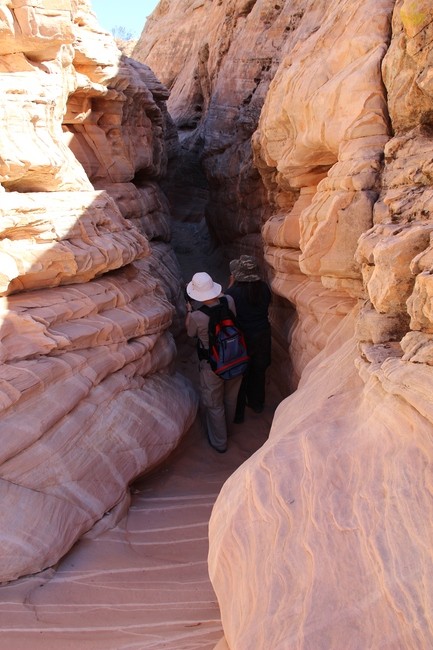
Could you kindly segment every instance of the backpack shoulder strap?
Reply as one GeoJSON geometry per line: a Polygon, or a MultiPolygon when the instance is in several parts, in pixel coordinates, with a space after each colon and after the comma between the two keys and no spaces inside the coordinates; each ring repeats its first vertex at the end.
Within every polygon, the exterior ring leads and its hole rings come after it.
{"type": "Polygon", "coordinates": [[[222,317],[226,317],[226,314],[234,315],[230,309],[227,297],[223,295],[218,298],[219,302],[218,305],[213,305],[215,306],[210,307],[206,305],[202,305],[199,309],[204,313],[210,317],[212,316],[216,317],[219,321],[222,317]]]}
{"type": "Polygon", "coordinates": [[[205,314],[210,317],[212,311],[210,307],[206,305],[203,305],[199,307],[199,311],[201,311],[205,314]]]}
{"type": "Polygon", "coordinates": [[[229,306],[228,300],[226,296],[220,296],[218,304],[211,307],[207,305],[203,305],[198,309],[209,317],[209,323],[208,328],[210,333],[213,331],[215,324],[221,320],[229,318],[236,324],[236,316],[232,311],[229,306]]]}
{"type": "Polygon", "coordinates": [[[218,304],[211,307],[207,305],[203,305],[198,309],[206,314],[210,319],[213,317],[219,319],[222,309],[228,305],[227,298],[224,296],[220,296],[218,304]]]}
{"type": "MultiPolygon", "coordinates": [[[[220,320],[221,302],[219,304],[211,307],[207,305],[201,305],[198,310],[207,315],[209,319],[208,324],[208,329],[209,347],[213,345],[215,330],[216,323],[220,320]]],[[[197,340],[198,346],[199,358],[204,358],[209,359],[209,348],[204,348],[203,344],[201,343],[200,339],[197,340]]]]}
{"type": "Polygon", "coordinates": [[[208,329],[209,347],[211,348],[214,344],[216,332],[217,325],[221,320],[224,315],[225,309],[224,303],[220,297],[219,299],[219,303],[210,307],[207,305],[203,305],[198,309],[208,316],[209,319],[208,324],[208,329]]]}
{"type": "Polygon", "coordinates": [[[231,319],[236,326],[238,327],[237,317],[236,317],[235,313],[231,310],[229,305],[228,298],[225,296],[221,296],[220,299],[220,304],[222,307],[222,317],[231,319]]]}

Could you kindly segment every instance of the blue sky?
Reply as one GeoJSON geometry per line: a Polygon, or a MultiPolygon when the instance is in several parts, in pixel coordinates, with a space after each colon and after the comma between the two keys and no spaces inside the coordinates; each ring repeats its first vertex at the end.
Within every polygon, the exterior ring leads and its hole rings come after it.
{"type": "Polygon", "coordinates": [[[134,37],[139,37],[146,21],[146,17],[152,13],[152,12],[160,0],[91,0],[92,9],[96,15],[99,23],[105,30],[110,31],[115,27],[124,27],[134,37]]]}

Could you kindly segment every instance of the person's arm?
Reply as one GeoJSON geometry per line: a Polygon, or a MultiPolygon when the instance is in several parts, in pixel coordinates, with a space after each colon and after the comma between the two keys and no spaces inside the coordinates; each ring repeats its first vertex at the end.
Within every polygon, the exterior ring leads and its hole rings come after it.
{"type": "Polygon", "coordinates": [[[198,330],[197,322],[194,317],[192,308],[191,303],[187,302],[187,312],[185,321],[185,325],[186,331],[188,336],[193,338],[193,337],[197,336],[198,330]]]}
{"type": "Polygon", "coordinates": [[[185,327],[187,330],[191,320],[191,316],[192,308],[190,303],[188,302],[186,302],[186,310],[185,327]]]}
{"type": "Polygon", "coordinates": [[[229,288],[233,286],[235,281],[235,279],[233,275],[234,274],[230,274],[229,278],[229,282],[227,288],[229,288]]]}

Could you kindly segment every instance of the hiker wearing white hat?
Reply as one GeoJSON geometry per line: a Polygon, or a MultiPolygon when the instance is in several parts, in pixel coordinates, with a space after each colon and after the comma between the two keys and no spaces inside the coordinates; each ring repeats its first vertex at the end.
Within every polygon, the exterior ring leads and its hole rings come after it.
{"type": "MultiPolygon", "coordinates": [[[[227,435],[231,430],[235,414],[238,393],[242,378],[241,376],[230,379],[221,379],[212,369],[208,359],[202,357],[199,362],[200,387],[201,401],[205,416],[205,422],[209,444],[220,453],[227,451],[227,435]]],[[[221,285],[213,281],[210,275],[205,272],[200,272],[195,274],[186,287],[186,292],[191,299],[211,308],[220,305],[221,285]]],[[[208,329],[210,317],[199,309],[192,310],[192,305],[187,303],[186,330],[189,337],[197,338],[200,343],[200,348],[209,351],[209,334],[208,329]]],[[[222,296],[227,298],[228,308],[236,316],[236,310],[233,298],[229,296],[222,296]]]]}
{"type": "Polygon", "coordinates": [[[201,302],[212,300],[216,298],[221,294],[222,286],[212,280],[211,276],[205,272],[200,272],[195,274],[187,286],[187,293],[192,299],[201,302]]]}

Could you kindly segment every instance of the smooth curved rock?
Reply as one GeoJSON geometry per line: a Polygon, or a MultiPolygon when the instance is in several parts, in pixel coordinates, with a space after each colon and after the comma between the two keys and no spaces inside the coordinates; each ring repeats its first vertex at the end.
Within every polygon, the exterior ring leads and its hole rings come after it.
{"type": "MultiPolygon", "coordinates": [[[[27,441],[26,449],[14,450],[9,460],[2,462],[2,478],[0,486],[2,506],[2,551],[0,557],[0,574],[4,581],[41,570],[53,564],[68,551],[77,539],[124,497],[126,487],[133,479],[161,462],[176,446],[180,433],[191,425],[195,394],[192,388],[188,388],[183,377],[160,372],[146,377],[146,357],[141,350],[141,358],[126,365],[95,386],[88,379],[80,389],[79,376],[75,375],[75,382],[57,378],[56,389],[48,384],[44,393],[51,397],[43,401],[28,400],[28,405],[33,407],[31,421],[26,421],[21,411],[18,428],[5,422],[5,430],[12,437],[27,441]],[[78,404],[56,422],[56,404],[71,405],[78,398],[78,404]],[[43,432],[34,428],[39,416],[38,410],[45,414],[43,432]],[[176,413],[176,420],[167,415],[168,400],[176,413]]],[[[160,368],[164,355],[163,350],[154,350],[152,355],[155,366],[160,368]]],[[[91,367],[92,358],[81,358],[82,382],[85,378],[85,366],[91,367]]],[[[80,362],[80,355],[75,355],[70,367],[80,362]]],[[[60,363],[67,368],[68,358],[60,363]]]]}
{"type": "Polygon", "coordinates": [[[385,647],[428,650],[433,642],[431,614],[432,585],[431,464],[433,459],[431,287],[431,134],[425,118],[432,109],[430,75],[432,9],[429,3],[398,2],[328,3],[318,16],[319,2],[302,16],[305,37],[286,55],[271,85],[253,143],[258,168],[279,199],[286,192],[286,214],[282,208],[263,229],[273,289],[296,306],[297,323],[287,333],[299,382],[297,390],[278,406],[269,441],[227,481],[214,507],[210,524],[209,570],[221,609],[226,646],[235,650],[305,648],[333,650],[385,647]],[[317,188],[312,199],[295,188],[317,188]],[[295,222],[299,220],[299,245],[295,222]]]}
{"type": "Polygon", "coordinates": [[[154,180],[164,174],[167,160],[165,129],[172,135],[166,107],[168,92],[147,67],[120,55],[111,36],[100,28],[87,0],[10,1],[0,7],[0,87],[1,91],[0,186],[2,197],[0,212],[0,420],[2,435],[0,581],[12,580],[55,564],[77,540],[118,503],[127,503],[129,482],[165,459],[194,420],[197,409],[197,395],[188,381],[174,372],[176,350],[173,335],[180,331],[184,310],[179,266],[171,249],[167,202],[154,180]]]}
{"type": "Polygon", "coordinates": [[[353,370],[358,353],[355,340],[350,337],[354,314],[350,314],[319,356],[307,367],[298,390],[278,407],[268,442],[227,481],[214,508],[210,524],[210,577],[217,590],[228,647],[237,649],[268,648],[282,650],[292,646],[322,650],[362,649],[384,645],[407,650],[415,647],[427,650],[432,644],[428,603],[431,598],[431,518],[426,516],[432,502],[426,484],[432,457],[430,438],[433,411],[422,383],[432,381],[431,369],[421,372],[397,359],[377,365],[365,364],[360,378],[353,370]]]}

